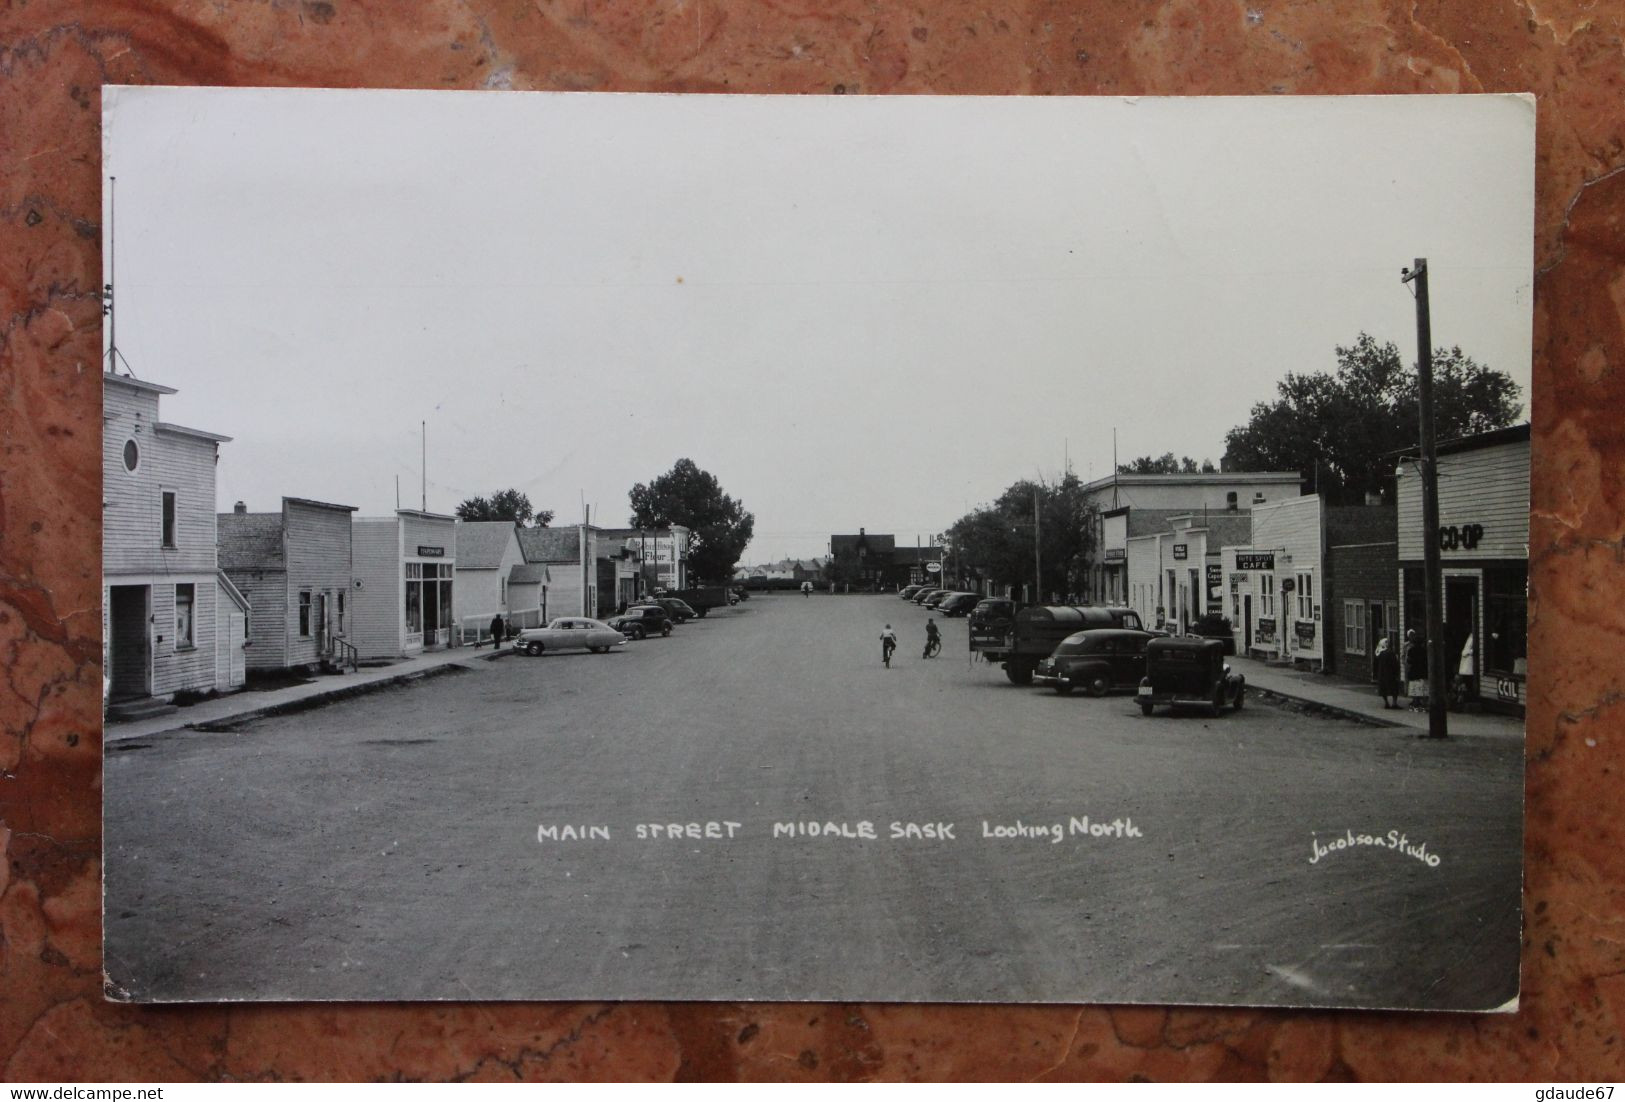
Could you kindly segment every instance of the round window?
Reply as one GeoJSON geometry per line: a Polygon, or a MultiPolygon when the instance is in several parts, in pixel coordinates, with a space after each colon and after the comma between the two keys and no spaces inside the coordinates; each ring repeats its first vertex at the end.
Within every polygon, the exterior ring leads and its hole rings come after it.
{"type": "Polygon", "coordinates": [[[135,472],[139,461],[139,450],[135,440],[128,440],[124,446],[123,453],[123,460],[127,470],[135,472]]]}

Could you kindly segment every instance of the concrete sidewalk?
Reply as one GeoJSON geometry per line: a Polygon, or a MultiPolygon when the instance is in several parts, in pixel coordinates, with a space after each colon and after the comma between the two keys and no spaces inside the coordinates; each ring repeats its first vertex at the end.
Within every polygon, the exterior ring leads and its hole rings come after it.
{"type": "Polygon", "coordinates": [[[160,716],[127,721],[105,720],[103,744],[205,725],[246,722],[259,717],[304,708],[438,674],[452,667],[471,668],[474,663],[514,654],[512,646],[497,648],[458,647],[429,653],[377,667],[366,667],[354,672],[314,675],[309,682],[263,691],[246,690],[197,703],[160,716]]]}
{"type": "MultiPolygon", "coordinates": [[[[1428,712],[1404,708],[1404,696],[1399,709],[1385,709],[1374,685],[1327,674],[1317,673],[1242,657],[1233,657],[1229,659],[1233,669],[1245,676],[1248,689],[1266,692],[1301,703],[1319,706],[1361,721],[1426,732],[1428,728],[1428,712]]],[[[1448,714],[1447,730],[1449,736],[1523,738],[1524,722],[1518,717],[1485,712],[1452,712],[1448,714]]]]}

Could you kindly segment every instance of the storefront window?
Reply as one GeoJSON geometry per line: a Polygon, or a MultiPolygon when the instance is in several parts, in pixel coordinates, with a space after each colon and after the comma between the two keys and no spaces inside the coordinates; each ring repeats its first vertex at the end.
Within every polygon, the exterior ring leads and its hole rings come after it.
{"type": "Polygon", "coordinates": [[[423,630],[422,603],[422,591],[423,563],[406,563],[405,568],[405,617],[407,633],[421,634],[423,630]]]}
{"type": "Polygon", "coordinates": [[[1484,573],[1484,612],[1485,642],[1484,667],[1487,673],[1520,676],[1526,676],[1527,614],[1527,566],[1512,568],[1486,569],[1484,573]]]}
{"type": "Polygon", "coordinates": [[[1343,601],[1344,629],[1344,648],[1347,653],[1361,654],[1365,653],[1365,626],[1363,620],[1363,601],[1343,601]]]}

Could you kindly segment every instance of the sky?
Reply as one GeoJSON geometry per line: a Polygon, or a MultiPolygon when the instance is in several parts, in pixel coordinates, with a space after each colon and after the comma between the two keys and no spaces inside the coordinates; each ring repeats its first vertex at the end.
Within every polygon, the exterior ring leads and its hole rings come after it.
{"type": "Polygon", "coordinates": [[[823,554],[835,531],[930,536],[1020,478],[1109,475],[1114,428],[1120,458],[1171,452],[1219,460],[1227,433],[1291,371],[1332,370],[1336,349],[1366,331],[1415,359],[1415,306],[1399,270],[1428,257],[1434,345],[1454,345],[1528,389],[1531,353],[1534,131],[1533,101],[1513,96],[1174,98],[788,97],[113,87],[104,95],[104,163],[116,181],[116,299],[118,352],[137,377],[179,389],[163,399],[163,419],[228,435],[218,466],[218,507],[276,511],[284,494],[342,503],[379,516],[400,505],[450,513],[462,499],[514,486],[561,522],[626,523],[629,490],[690,457],[756,516],[746,563],[823,554]]]}

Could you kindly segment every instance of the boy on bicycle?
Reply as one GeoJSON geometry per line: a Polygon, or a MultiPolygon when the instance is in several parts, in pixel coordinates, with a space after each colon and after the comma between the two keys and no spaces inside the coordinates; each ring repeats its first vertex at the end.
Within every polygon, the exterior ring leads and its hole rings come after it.
{"type": "Polygon", "coordinates": [[[889,669],[890,659],[897,645],[897,636],[888,622],[880,636],[882,644],[883,663],[889,669]]]}
{"type": "Polygon", "coordinates": [[[934,657],[940,650],[941,643],[939,631],[934,619],[928,618],[926,627],[927,639],[922,657],[928,659],[934,657]]]}

